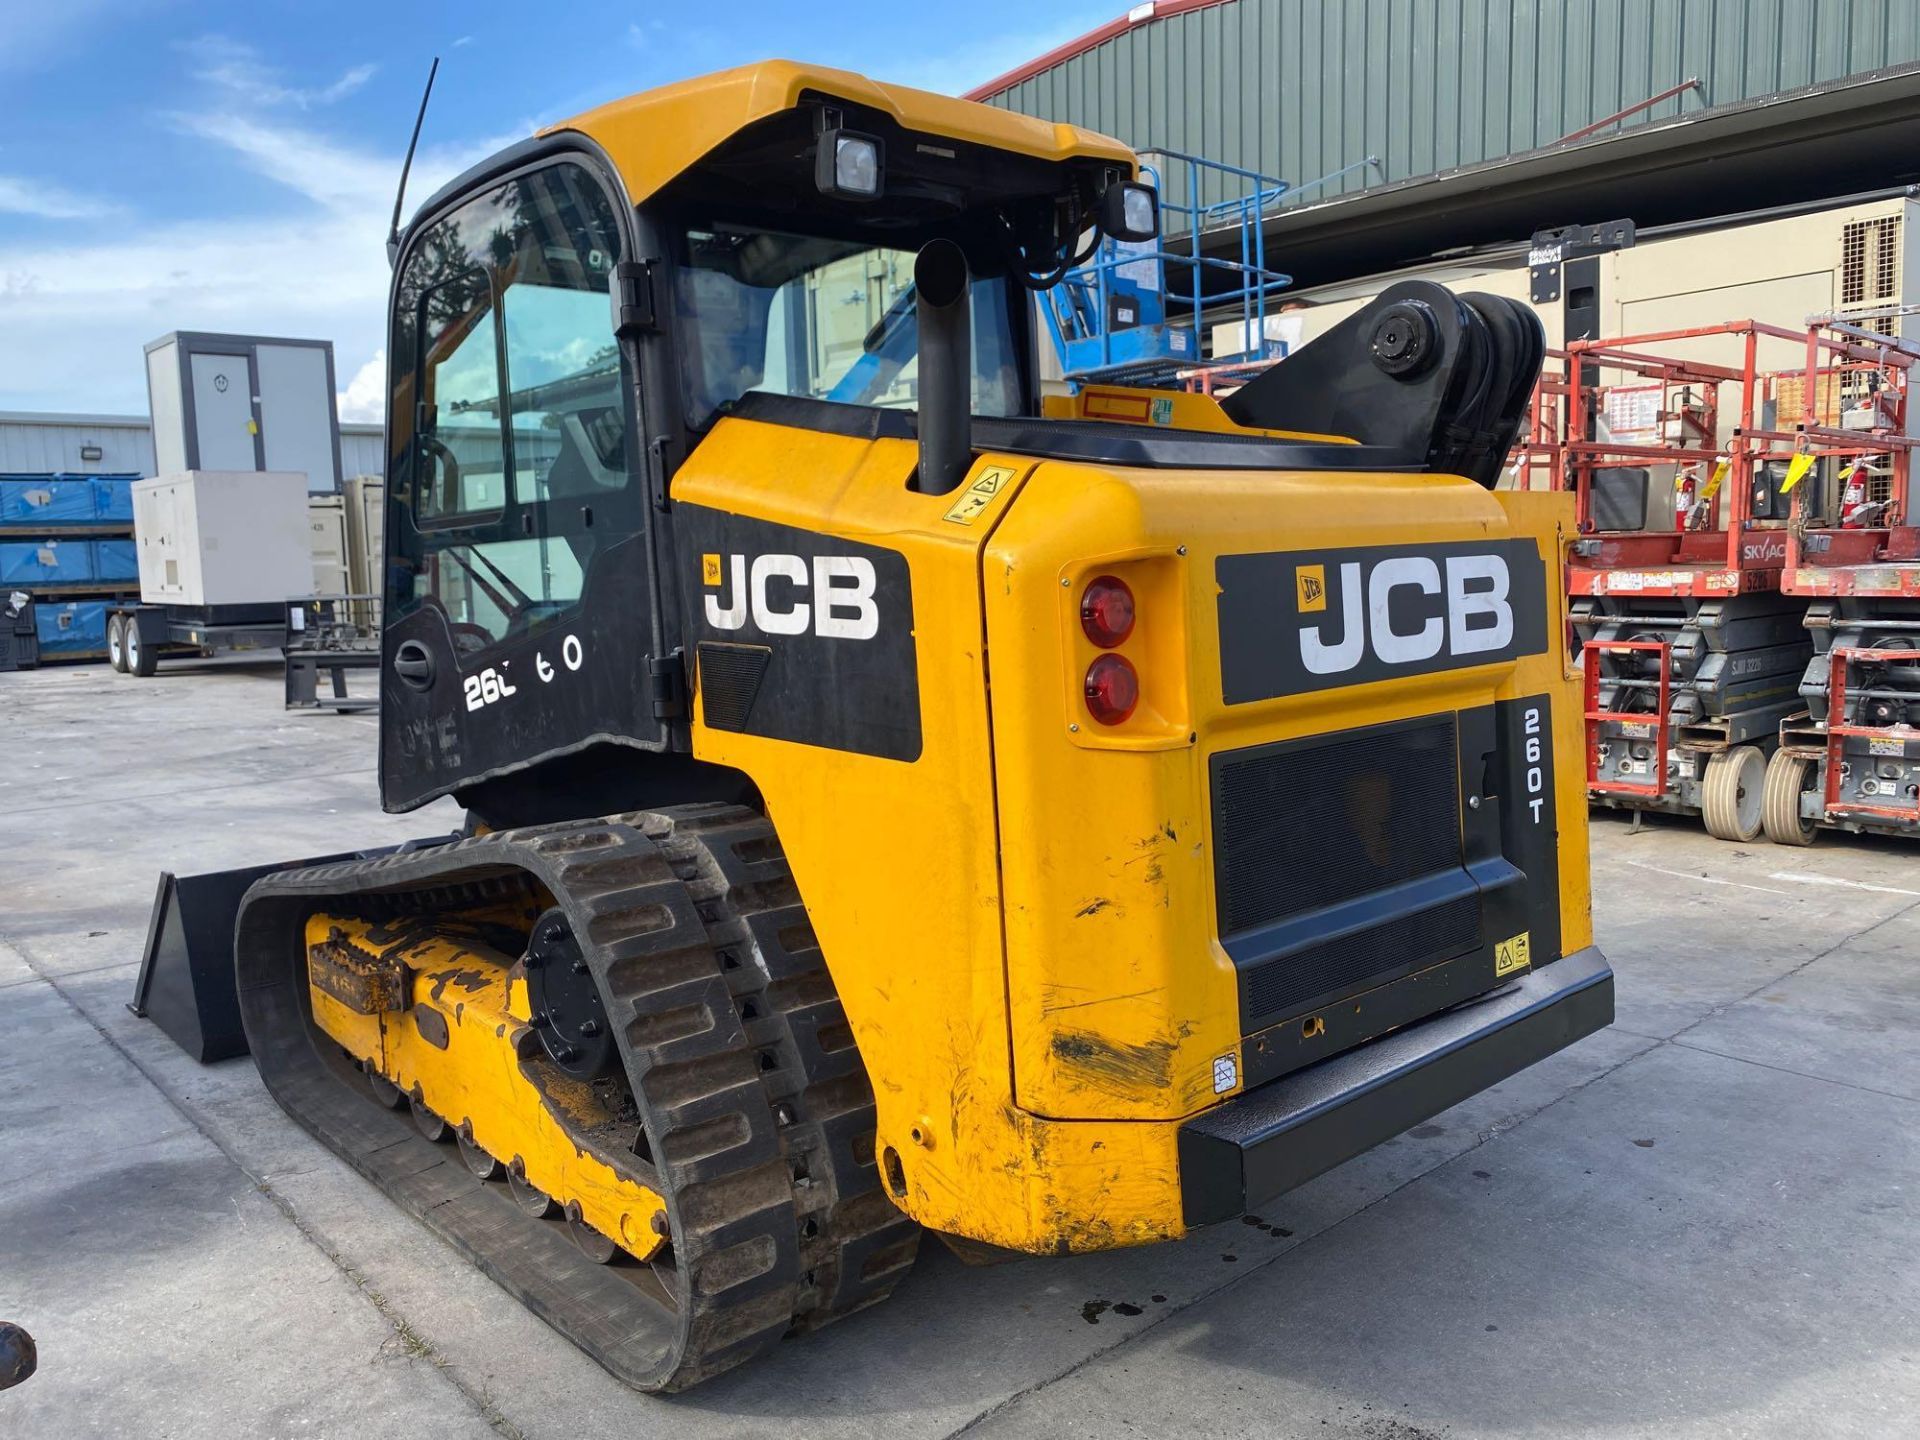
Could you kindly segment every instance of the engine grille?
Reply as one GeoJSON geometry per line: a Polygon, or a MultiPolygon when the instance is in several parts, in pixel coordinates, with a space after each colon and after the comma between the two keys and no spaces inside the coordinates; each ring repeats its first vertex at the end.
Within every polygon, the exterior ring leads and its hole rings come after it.
{"type": "Polygon", "coordinates": [[[1478,945],[1481,927],[1479,892],[1463,867],[1456,727],[1451,714],[1217,754],[1212,769],[1216,893],[1221,939],[1241,971],[1243,1032],[1250,1032],[1330,993],[1348,993],[1478,945]]]}

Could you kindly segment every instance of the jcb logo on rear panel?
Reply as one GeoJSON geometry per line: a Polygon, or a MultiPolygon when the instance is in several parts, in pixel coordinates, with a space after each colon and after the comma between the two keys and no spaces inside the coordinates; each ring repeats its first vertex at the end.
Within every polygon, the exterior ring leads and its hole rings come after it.
{"type": "Polygon", "coordinates": [[[1406,547],[1359,547],[1317,552],[1275,552],[1222,556],[1217,563],[1223,695],[1230,704],[1512,659],[1546,649],[1545,568],[1533,541],[1503,540],[1406,547]]]}

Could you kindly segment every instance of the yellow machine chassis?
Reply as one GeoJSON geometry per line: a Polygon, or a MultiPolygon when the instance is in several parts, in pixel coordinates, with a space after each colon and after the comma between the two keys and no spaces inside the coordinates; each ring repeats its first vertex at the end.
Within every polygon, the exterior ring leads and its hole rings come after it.
{"type": "Polygon", "coordinates": [[[520,962],[470,937],[442,931],[403,931],[399,938],[370,922],[319,912],[306,922],[310,1000],[315,1024],[363,1065],[568,1212],[640,1260],[659,1250],[666,1232],[666,1210],[658,1193],[618,1171],[582,1143],[579,1132],[614,1120],[589,1085],[568,1077],[546,1062],[532,1030],[525,974],[520,962]],[[361,956],[405,977],[404,994],[374,997],[392,1007],[356,1009],[320,983],[317,976],[337,974],[361,956]]]}

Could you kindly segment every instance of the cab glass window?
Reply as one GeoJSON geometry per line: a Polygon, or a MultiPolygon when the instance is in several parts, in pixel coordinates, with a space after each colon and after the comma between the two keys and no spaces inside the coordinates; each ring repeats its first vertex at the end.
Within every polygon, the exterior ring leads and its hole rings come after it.
{"type": "MultiPolygon", "coordinates": [[[[836,239],[802,236],[746,225],[713,224],[686,231],[687,262],[676,273],[675,300],[685,401],[690,424],[703,425],[723,406],[752,390],[909,410],[917,406],[917,330],[912,282],[914,251],[836,239]]],[[[1025,389],[1004,278],[978,278],[972,285],[973,412],[985,415],[1021,414],[1025,389]]]]}
{"type": "Polygon", "coordinates": [[[638,529],[641,514],[629,477],[627,396],[632,392],[612,329],[608,283],[621,245],[609,196],[582,166],[560,162],[488,189],[433,225],[409,250],[399,287],[392,341],[389,524],[395,527],[386,586],[391,620],[430,605],[444,612],[458,648],[471,651],[550,622],[578,601],[595,556],[638,529]]]}

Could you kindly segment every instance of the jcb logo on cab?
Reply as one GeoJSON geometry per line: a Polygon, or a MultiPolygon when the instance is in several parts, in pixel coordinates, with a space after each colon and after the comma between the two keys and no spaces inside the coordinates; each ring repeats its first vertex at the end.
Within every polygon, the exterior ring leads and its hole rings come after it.
{"type": "Polygon", "coordinates": [[[855,556],[820,555],[809,558],[791,554],[731,555],[708,553],[702,556],[705,618],[717,630],[738,631],[750,625],[768,635],[816,635],[826,638],[869,640],[878,634],[877,574],[872,560],[855,556]]]}

